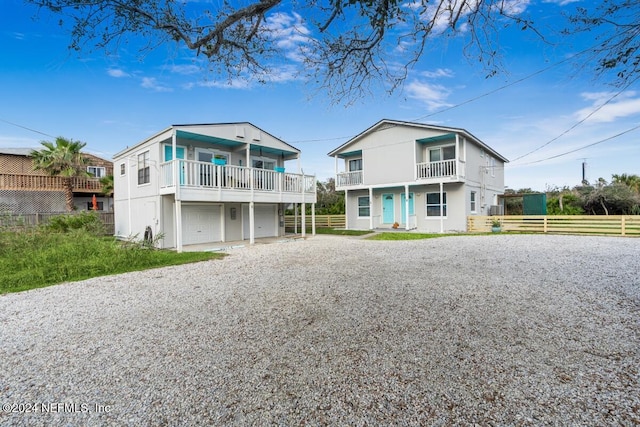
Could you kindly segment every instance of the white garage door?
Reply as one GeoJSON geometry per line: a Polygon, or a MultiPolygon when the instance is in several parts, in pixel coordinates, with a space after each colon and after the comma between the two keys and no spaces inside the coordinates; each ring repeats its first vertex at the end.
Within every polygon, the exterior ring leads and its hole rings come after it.
{"type": "MultiPolygon", "coordinates": [[[[277,221],[277,205],[254,204],[254,237],[257,238],[278,236],[276,219],[277,221]]],[[[243,208],[243,233],[244,239],[250,239],[249,205],[245,205],[243,208]]]]}
{"type": "Polygon", "coordinates": [[[221,230],[220,205],[193,205],[195,206],[183,205],[182,212],[183,244],[197,244],[202,243],[217,242],[221,241],[221,230]]]}

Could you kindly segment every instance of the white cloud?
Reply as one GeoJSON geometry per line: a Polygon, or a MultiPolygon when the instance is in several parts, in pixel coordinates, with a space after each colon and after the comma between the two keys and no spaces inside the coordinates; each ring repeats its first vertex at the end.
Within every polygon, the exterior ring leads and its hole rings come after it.
{"type": "Polygon", "coordinates": [[[572,3],[576,3],[581,1],[583,0],[543,0],[543,3],[550,3],[557,4],[561,6],[564,6],[572,3]]]}
{"type": "Polygon", "coordinates": [[[453,77],[454,75],[453,71],[450,69],[446,69],[440,68],[433,71],[424,71],[420,73],[423,76],[427,78],[453,77]]]}
{"type": "Polygon", "coordinates": [[[196,74],[202,71],[202,68],[196,65],[190,64],[192,65],[174,65],[170,67],[170,71],[175,74],[188,75],[196,74]]]}
{"type": "Polygon", "coordinates": [[[121,69],[113,68],[111,68],[107,70],[108,75],[112,77],[119,78],[125,77],[129,77],[130,75],[121,69]]]}
{"type": "Polygon", "coordinates": [[[409,98],[415,99],[427,105],[429,111],[431,111],[453,105],[446,102],[446,99],[450,93],[450,90],[444,86],[437,84],[433,84],[416,80],[415,80],[407,84],[405,88],[409,98]]]}
{"type": "Polygon", "coordinates": [[[141,85],[143,88],[150,89],[157,92],[168,92],[172,91],[172,89],[168,87],[160,85],[157,81],[157,79],[152,77],[143,77],[142,80],[141,85]]]}
{"type": "Polygon", "coordinates": [[[303,58],[301,52],[304,47],[311,39],[311,32],[304,22],[301,16],[295,13],[288,14],[284,13],[276,13],[266,18],[266,30],[269,31],[274,42],[277,47],[285,51],[285,56],[290,60],[297,62],[302,62],[303,58]]]}
{"type": "Polygon", "coordinates": [[[637,92],[633,91],[629,91],[611,99],[615,93],[609,92],[586,92],[581,94],[582,98],[587,101],[592,101],[591,105],[575,112],[574,115],[577,120],[582,120],[586,119],[588,123],[593,123],[612,122],[619,119],[635,115],[640,114],[640,99],[637,92]],[[603,106],[607,101],[610,101],[603,106]]]}

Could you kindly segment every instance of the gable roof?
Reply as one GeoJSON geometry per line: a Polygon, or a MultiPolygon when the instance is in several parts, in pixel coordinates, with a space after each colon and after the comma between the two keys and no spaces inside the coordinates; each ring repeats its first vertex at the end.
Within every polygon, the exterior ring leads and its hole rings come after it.
{"type": "Polygon", "coordinates": [[[286,152],[290,154],[300,154],[301,150],[277,137],[247,121],[243,122],[207,123],[199,124],[173,124],[149,137],[115,154],[113,158],[119,158],[128,152],[136,149],[140,146],[159,137],[170,137],[174,129],[180,138],[207,141],[214,141],[233,146],[240,145],[247,142],[253,147],[262,147],[266,153],[270,148],[258,143],[259,138],[251,143],[251,137],[246,141],[243,140],[245,136],[235,140],[231,137],[227,138],[222,138],[208,132],[202,132],[202,128],[229,127],[233,127],[248,126],[274,140],[283,146],[276,149],[277,152],[286,152]]]}
{"type": "Polygon", "coordinates": [[[509,161],[503,156],[486,144],[465,129],[411,122],[387,119],[383,119],[378,122],[364,131],[350,139],[340,146],[328,153],[329,157],[338,155],[346,149],[371,133],[397,126],[405,126],[440,131],[451,134],[452,133],[461,135],[470,140],[505,163],[509,161]]]}

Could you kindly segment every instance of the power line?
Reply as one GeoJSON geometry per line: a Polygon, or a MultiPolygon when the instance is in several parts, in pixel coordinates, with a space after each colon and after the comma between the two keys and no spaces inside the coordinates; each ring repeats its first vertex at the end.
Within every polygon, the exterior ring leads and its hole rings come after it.
{"type": "Polygon", "coordinates": [[[520,165],[515,165],[516,167],[534,164],[557,158],[569,154],[594,146],[608,141],[633,131],[640,129],[640,125],[634,127],[621,132],[617,134],[603,139],[569,151],[559,154],[542,159],[526,163],[518,164],[520,165]]]}
{"type": "Polygon", "coordinates": [[[515,162],[533,153],[538,151],[548,145],[565,135],[583,123],[621,94],[624,93],[629,86],[634,83],[637,79],[634,80],[612,96],[592,111],[586,116],[561,133],[557,136],[551,139],[545,143],[531,151],[526,153],[510,161],[515,162]]]}
{"type": "Polygon", "coordinates": [[[45,136],[52,138],[56,138],[56,137],[40,131],[31,128],[18,124],[14,123],[4,119],[0,118],[0,121],[32,132],[45,136]]]}

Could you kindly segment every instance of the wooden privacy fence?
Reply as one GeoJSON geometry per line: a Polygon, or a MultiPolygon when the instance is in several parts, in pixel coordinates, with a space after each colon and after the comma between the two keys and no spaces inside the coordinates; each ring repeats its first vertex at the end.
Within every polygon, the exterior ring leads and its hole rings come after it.
{"type": "Polygon", "coordinates": [[[468,216],[468,232],[490,232],[492,227],[492,221],[496,219],[500,221],[502,231],[542,233],[573,234],[608,235],[629,236],[640,236],[640,215],[634,215],[556,215],[537,215],[517,216],[506,215],[508,216],[468,216]]]}
{"type": "MultiPolygon", "coordinates": [[[[345,228],[346,221],[345,220],[345,215],[315,215],[316,227],[321,228],[345,228]]],[[[288,229],[293,230],[295,222],[295,215],[285,215],[285,228],[288,229]]],[[[311,215],[307,213],[306,218],[306,222],[307,228],[311,228],[311,215]]],[[[301,216],[299,213],[297,224],[299,229],[301,225],[301,216]]]]}
{"type": "MultiPolygon", "coordinates": [[[[72,215],[87,211],[75,211],[70,213],[62,212],[50,212],[27,214],[16,214],[0,213],[0,227],[6,227],[12,229],[16,229],[35,227],[42,224],[46,224],[52,217],[63,215],[72,215]]],[[[107,235],[108,234],[113,236],[115,228],[114,217],[114,212],[97,212],[97,214],[105,226],[107,235]]]]}

